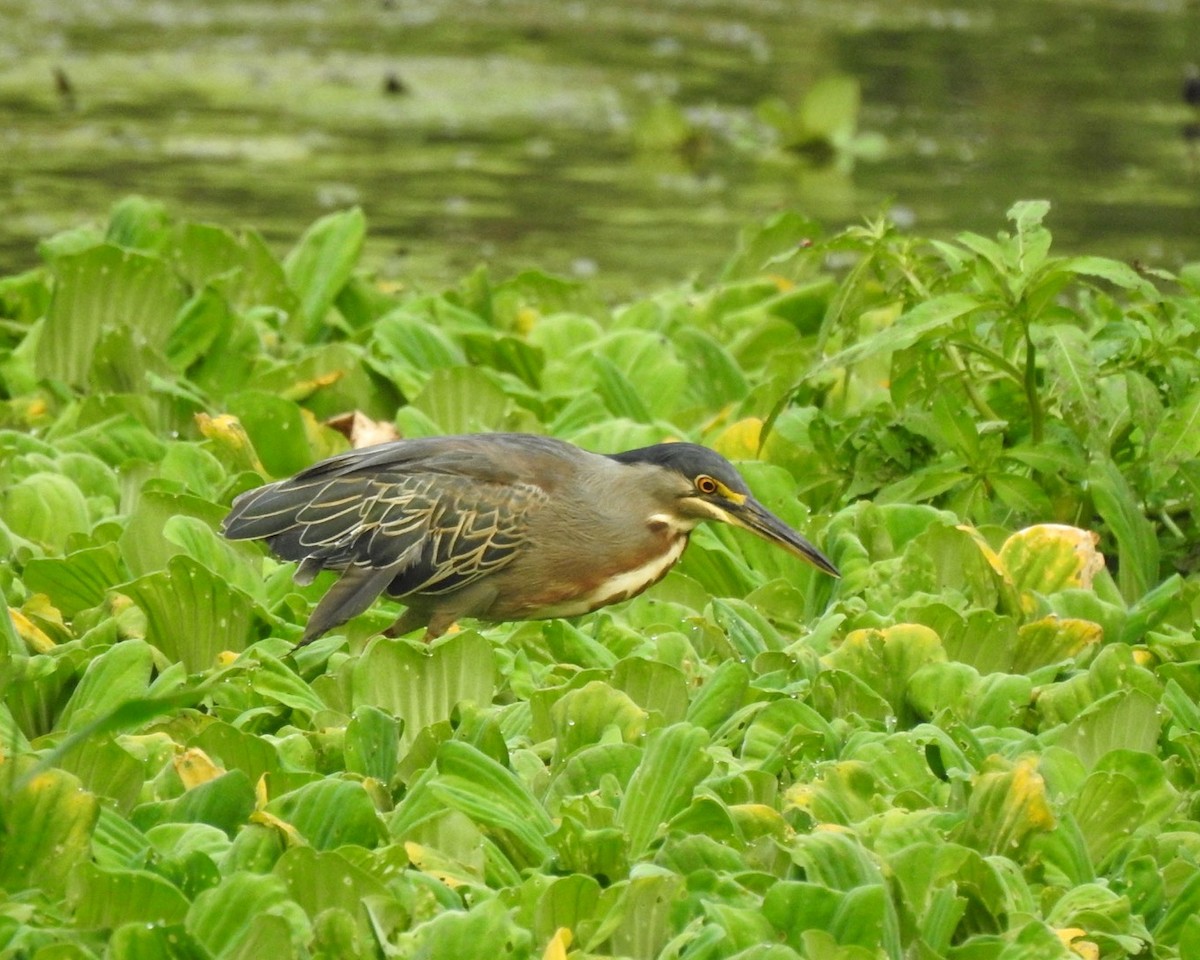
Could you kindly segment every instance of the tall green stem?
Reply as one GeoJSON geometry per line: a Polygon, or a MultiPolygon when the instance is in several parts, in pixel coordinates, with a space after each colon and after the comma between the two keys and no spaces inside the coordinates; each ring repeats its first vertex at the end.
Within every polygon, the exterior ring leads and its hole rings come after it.
{"type": "Polygon", "coordinates": [[[1031,337],[1029,326],[1026,322],[1024,329],[1026,348],[1024,380],[1024,388],[1029,409],[1032,439],[1035,444],[1042,442],[1044,431],[1044,415],[1038,390],[1036,364],[1036,349],[1031,337]]]}

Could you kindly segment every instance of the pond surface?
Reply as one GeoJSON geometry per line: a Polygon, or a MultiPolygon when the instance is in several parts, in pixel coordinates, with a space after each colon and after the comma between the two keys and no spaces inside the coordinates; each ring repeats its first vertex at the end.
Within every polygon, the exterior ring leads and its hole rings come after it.
{"type": "Polygon", "coordinates": [[[501,275],[529,265],[590,278],[612,297],[712,273],[730,253],[739,229],[782,209],[799,209],[833,228],[886,212],[907,229],[946,238],[965,228],[994,235],[1017,198],[1049,198],[1057,249],[1132,258],[1171,269],[1200,257],[1200,112],[1181,97],[1186,65],[1200,60],[1200,6],[1193,0],[983,0],[972,2],[721,0],[562,2],[558,0],[409,0],[272,2],[237,0],[97,0],[84,4],[0,0],[0,273],[37,264],[36,240],[56,230],[104,218],[114,200],[133,192],[164,200],[177,215],[256,226],[281,250],[322,213],[357,203],[369,222],[368,267],[423,287],[450,281],[484,260],[501,275]],[[757,107],[771,97],[795,105],[824,78],[853,76],[862,88],[856,135],[822,156],[788,150],[757,107]]]}

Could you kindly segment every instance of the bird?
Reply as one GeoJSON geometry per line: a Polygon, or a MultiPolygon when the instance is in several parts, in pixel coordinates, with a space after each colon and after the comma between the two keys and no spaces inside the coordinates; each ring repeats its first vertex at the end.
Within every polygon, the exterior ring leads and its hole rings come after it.
{"type": "Polygon", "coordinates": [[[1185,68],[1184,82],[1182,88],[1182,95],[1184,102],[1193,107],[1200,107],[1200,68],[1195,64],[1188,64],[1185,68]]]}
{"type": "Polygon", "coordinates": [[[757,501],[733,465],[716,451],[690,442],[667,442],[609,455],[590,452],[560,439],[531,434],[498,433],[399,439],[334,455],[287,478],[239,494],[222,525],[229,540],[263,541],[276,556],[299,564],[293,580],[305,585],[324,569],[341,574],[312,610],[297,649],[368,609],[382,593],[399,599],[407,609],[385,633],[396,637],[424,627],[426,640],[436,639],[464,617],[490,622],[576,617],[633,597],[662,579],[682,554],[696,525],[709,520],[741,527],[836,578],[839,570],[820,550],[757,501]]]}

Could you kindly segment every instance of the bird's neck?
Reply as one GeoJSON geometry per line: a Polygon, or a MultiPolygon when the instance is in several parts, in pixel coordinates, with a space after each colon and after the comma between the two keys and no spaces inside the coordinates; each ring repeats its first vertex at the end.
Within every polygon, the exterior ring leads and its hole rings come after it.
{"type": "Polygon", "coordinates": [[[653,513],[646,520],[646,527],[653,533],[673,541],[682,536],[686,539],[688,535],[700,522],[700,518],[683,517],[665,513],[653,513]]]}

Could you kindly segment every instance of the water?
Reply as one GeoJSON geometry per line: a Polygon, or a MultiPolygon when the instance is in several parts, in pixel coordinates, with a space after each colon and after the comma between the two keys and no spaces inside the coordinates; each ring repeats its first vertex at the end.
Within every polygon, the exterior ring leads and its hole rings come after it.
{"type": "Polygon", "coordinates": [[[1200,59],[1200,4],[1190,0],[980,0],[970,3],[803,0],[676,0],[662,3],[460,0],[266,2],[105,0],[83,5],[0,0],[0,273],[35,265],[37,238],[81,222],[102,221],[113,201],[133,191],[164,200],[177,215],[258,227],[281,252],[317,215],[355,203],[363,205],[371,228],[365,263],[389,277],[428,287],[451,281],[484,260],[500,275],[531,265],[585,278],[615,297],[713,272],[729,253],[739,228],[782,209],[799,209],[835,228],[885,211],[911,230],[946,238],[964,228],[994,234],[1014,199],[1049,198],[1057,248],[1135,259],[1172,269],[1200,257],[1200,114],[1180,96],[1185,67],[1200,59]],[[863,87],[859,130],[881,135],[887,147],[879,157],[834,156],[823,167],[774,146],[754,108],[772,95],[794,102],[822,76],[854,75],[863,87]],[[673,111],[678,130],[647,120],[673,111]]]}

